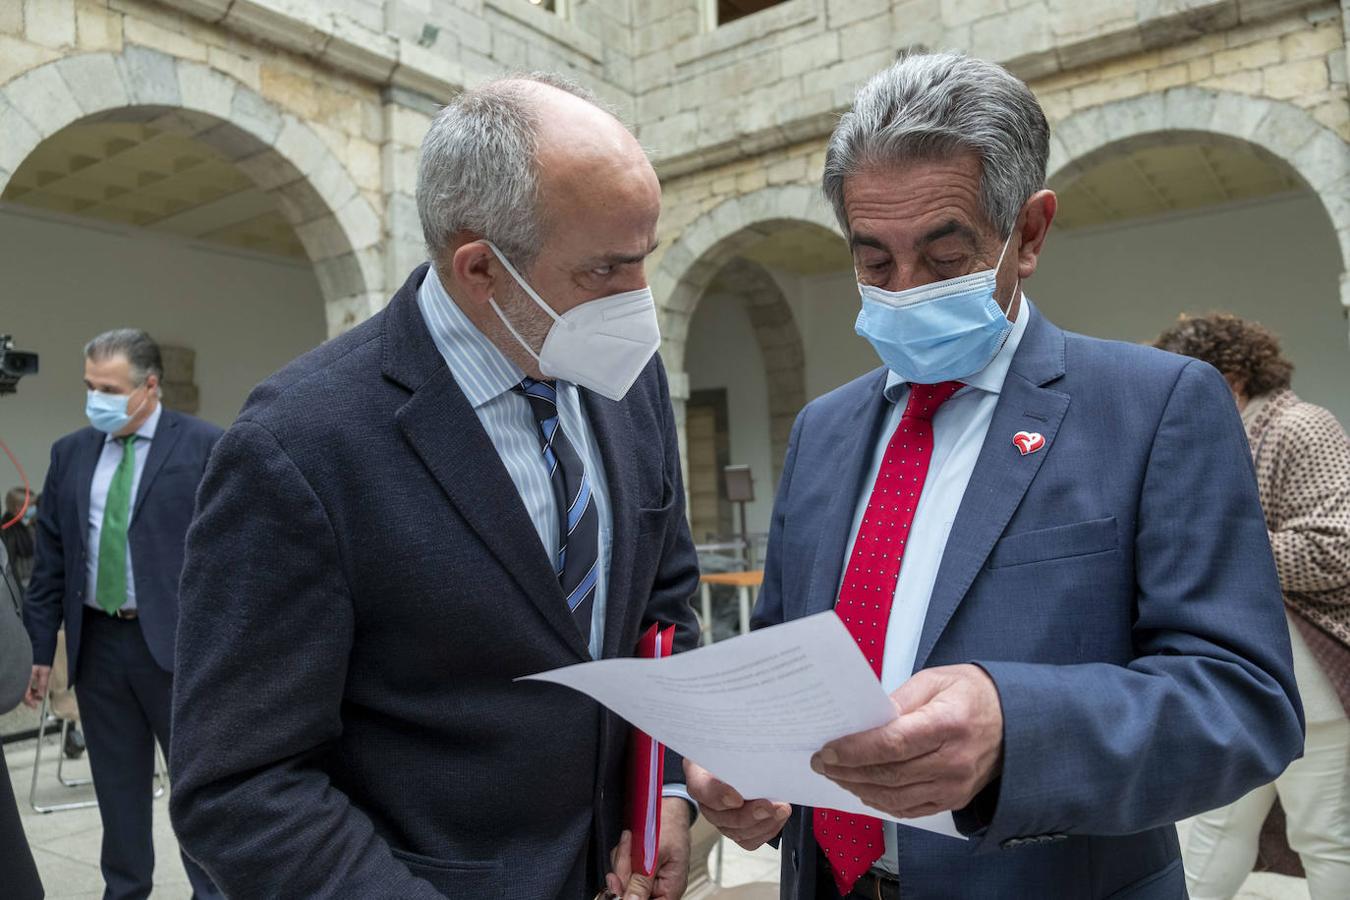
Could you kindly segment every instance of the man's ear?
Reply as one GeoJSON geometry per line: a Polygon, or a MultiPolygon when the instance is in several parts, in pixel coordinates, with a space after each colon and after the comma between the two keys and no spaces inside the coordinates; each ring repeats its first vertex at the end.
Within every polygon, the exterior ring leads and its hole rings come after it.
{"type": "Polygon", "coordinates": [[[495,257],[484,241],[472,240],[461,244],[451,252],[449,270],[456,284],[455,299],[485,306],[496,290],[495,257]]]}
{"type": "Polygon", "coordinates": [[[1020,227],[1020,238],[1021,242],[1018,253],[1018,275],[1023,280],[1030,278],[1035,272],[1040,254],[1057,210],[1057,196],[1052,190],[1044,189],[1033,195],[1024,206],[1020,227]]]}

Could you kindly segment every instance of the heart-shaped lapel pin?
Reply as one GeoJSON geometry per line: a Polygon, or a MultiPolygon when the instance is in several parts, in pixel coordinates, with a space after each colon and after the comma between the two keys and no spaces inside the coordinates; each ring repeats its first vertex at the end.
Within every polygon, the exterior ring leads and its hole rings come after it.
{"type": "Polygon", "coordinates": [[[1036,452],[1043,448],[1046,442],[1044,436],[1037,432],[1020,431],[1013,436],[1012,442],[1023,456],[1036,452]]]}

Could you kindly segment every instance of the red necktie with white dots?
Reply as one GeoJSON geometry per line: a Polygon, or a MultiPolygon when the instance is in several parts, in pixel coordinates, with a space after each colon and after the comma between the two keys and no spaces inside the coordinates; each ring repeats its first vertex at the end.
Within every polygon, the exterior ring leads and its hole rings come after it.
{"type": "MultiPolygon", "coordinates": [[[[888,444],[857,535],[835,609],[880,679],[888,621],[910,529],[926,477],[933,448],[932,417],[943,403],[964,385],[950,381],[932,385],[914,384],[901,420],[888,444]]],[[[875,818],[819,808],[814,813],[814,834],[828,861],[841,896],[848,895],[856,881],[882,855],[884,844],[881,820],[875,818]]]]}

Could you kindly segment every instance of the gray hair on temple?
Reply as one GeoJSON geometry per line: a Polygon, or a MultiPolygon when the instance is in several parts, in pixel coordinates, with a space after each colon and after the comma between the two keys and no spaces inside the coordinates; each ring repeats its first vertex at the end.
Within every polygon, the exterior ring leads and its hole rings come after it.
{"type": "Polygon", "coordinates": [[[544,83],[606,108],[591,92],[564,78],[547,72],[496,79],[459,95],[435,117],[422,143],[416,199],[428,255],[435,261],[456,233],[466,231],[492,241],[519,267],[531,264],[542,240],[537,204],[537,101],[529,95],[524,82],[544,83]]]}
{"type": "Polygon", "coordinates": [[[845,181],[865,167],[915,160],[939,159],[973,151],[981,160],[981,203],[990,224],[1004,237],[1011,233],[1024,200],[1044,187],[1049,150],[1049,127],[1038,101],[1026,85],[1002,67],[955,52],[909,53],[867,82],[856,95],[852,109],[843,116],[828,142],[822,187],[844,231],[849,231],[843,204],[845,181]]]}

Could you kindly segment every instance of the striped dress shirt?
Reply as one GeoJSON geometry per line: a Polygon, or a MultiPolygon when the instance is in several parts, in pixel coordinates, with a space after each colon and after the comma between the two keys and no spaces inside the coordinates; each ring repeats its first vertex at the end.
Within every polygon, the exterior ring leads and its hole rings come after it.
{"type": "MultiPolygon", "coordinates": [[[[559,547],[559,514],[549,472],[541,452],[539,427],[526,398],[512,389],[527,376],[474,325],[445,290],[434,268],[429,269],[418,293],[419,308],[437,348],[472,407],[516,487],[550,561],[559,547]]],[[[612,538],[612,521],[603,460],[582,404],[578,388],[570,382],[556,381],[557,405],[563,431],[584,461],[599,516],[598,578],[591,620],[590,653],[598,659],[602,650],[612,538]]]]}

